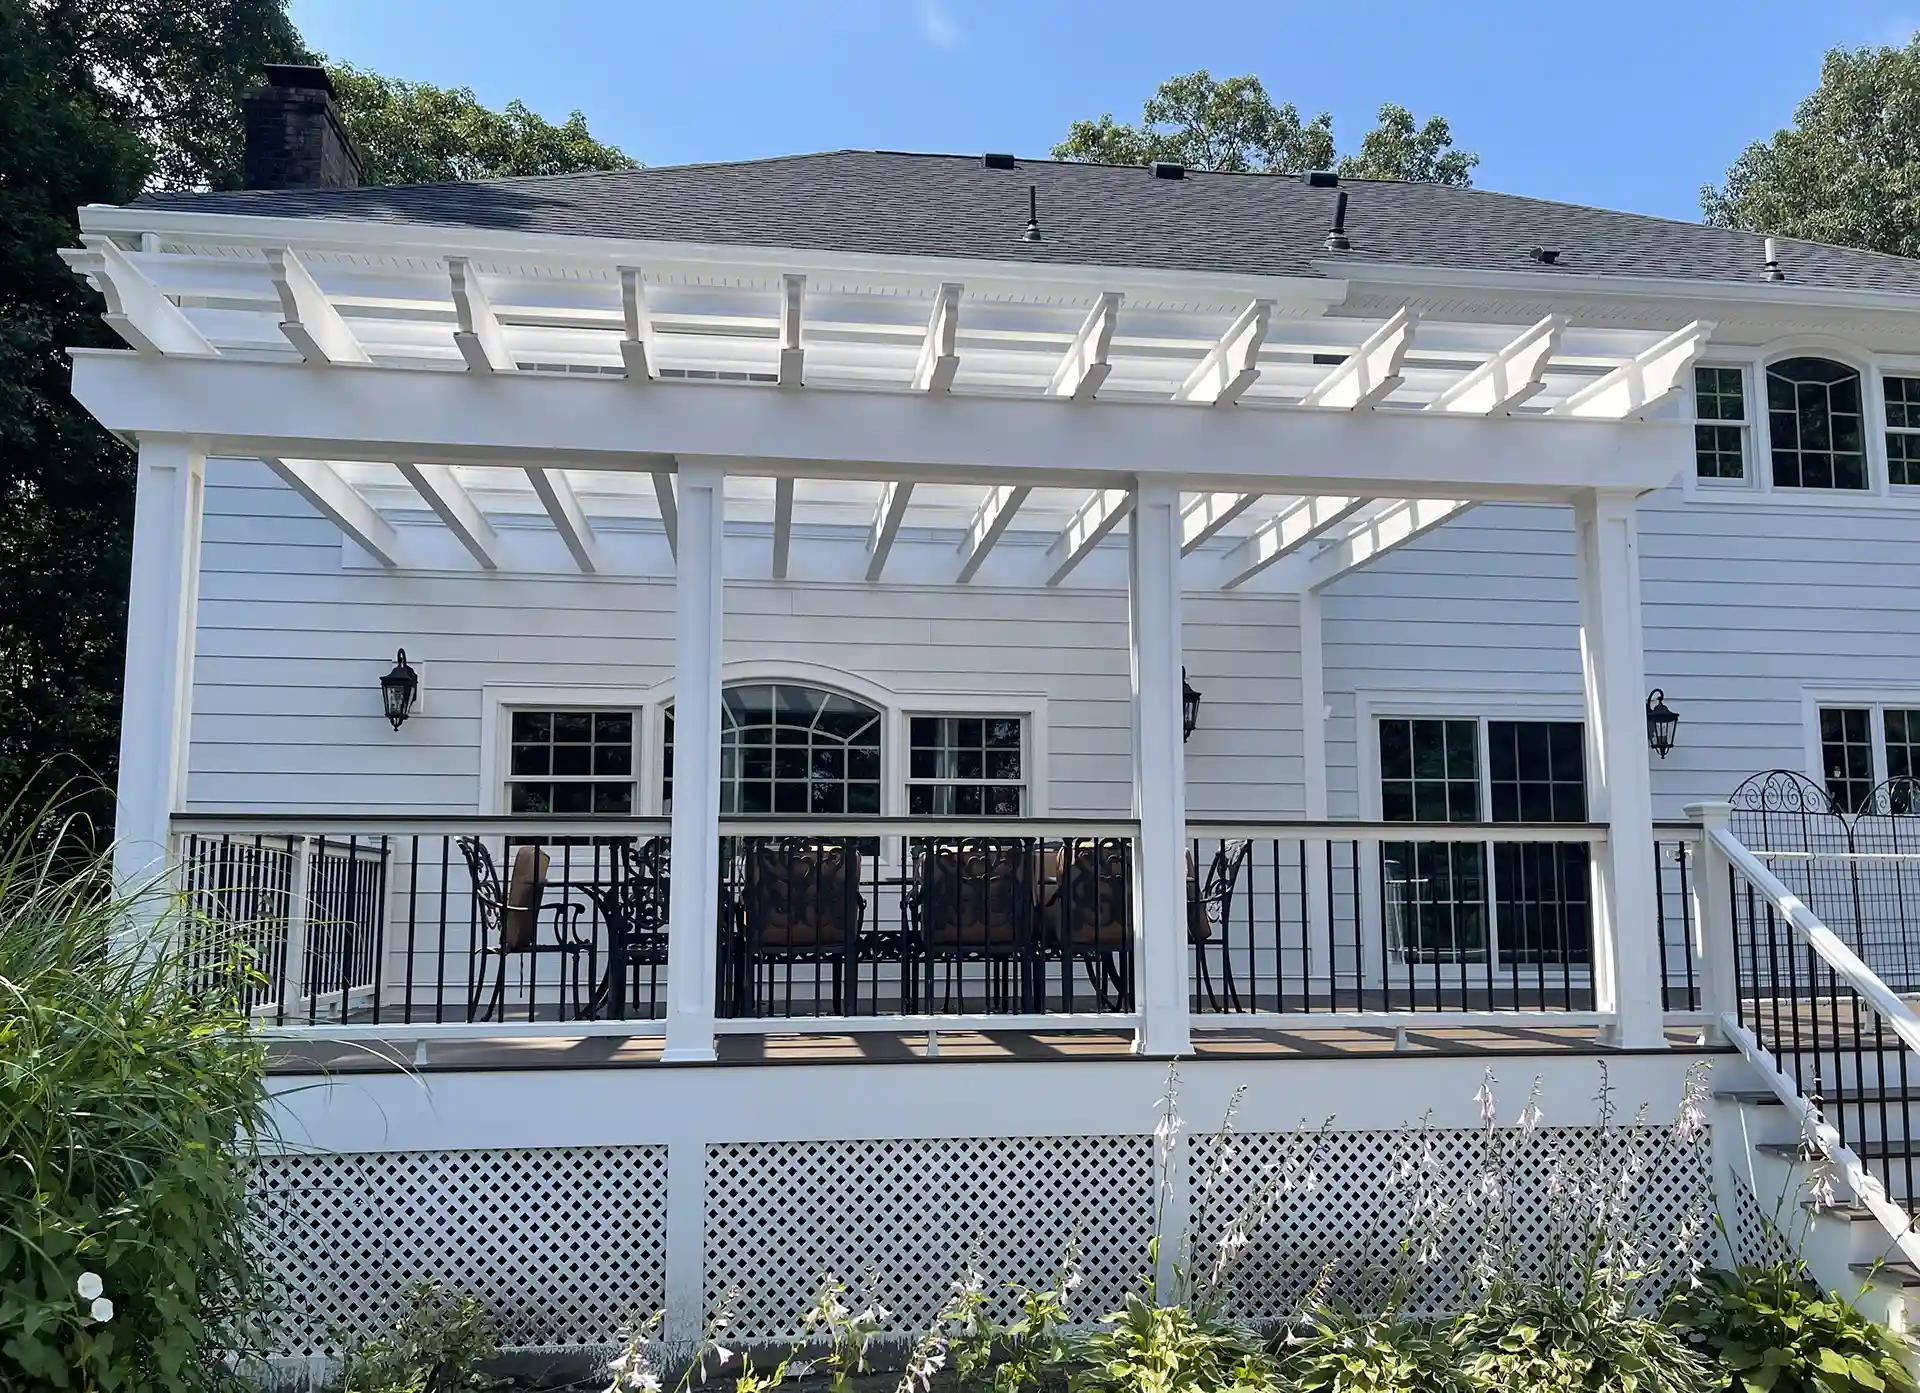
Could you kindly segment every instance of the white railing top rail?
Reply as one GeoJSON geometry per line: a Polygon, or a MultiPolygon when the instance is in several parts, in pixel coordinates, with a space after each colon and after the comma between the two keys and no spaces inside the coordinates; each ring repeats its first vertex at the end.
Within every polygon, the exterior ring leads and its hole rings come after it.
{"type": "Polygon", "coordinates": [[[544,838],[652,836],[667,833],[671,822],[666,817],[482,815],[472,814],[286,813],[219,812],[175,814],[169,822],[175,836],[253,835],[326,837],[434,835],[537,835],[544,838]]]}
{"type": "Polygon", "coordinates": [[[1920,1055],[1920,1020],[1901,998],[1750,850],[1726,828],[1716,826],[1710,833],[1717,847],[1746,879],[1761,891],[1815,952],[1895,1032],[1908,1049],[1920,1055]]]}
{"type": "Polygon", "coordinates": [[[1417,822],[1241,818],[1237,819],[1189,818],[1185,824],[1188,837],[1219,839],[1239,838],[1293,840],[1490,843],[1494,842],[1605,844],[1609,832],[1605,823],[1417,822]]]}

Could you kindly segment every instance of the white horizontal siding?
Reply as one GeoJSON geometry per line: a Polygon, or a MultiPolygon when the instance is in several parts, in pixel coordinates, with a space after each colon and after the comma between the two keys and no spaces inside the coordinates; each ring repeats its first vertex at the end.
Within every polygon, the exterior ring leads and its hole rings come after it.
{"type": "MultiPolygon", "coordinates": [[[[480,785],[484,687],[651,687],[672,678],[674,590],[670,582],[557,576],[395,575],[342,567],[340,534],[261,467],[216,460],[209,467],[188,790],[192,810],[492,812],[495,795],[480,785]],[[403,645],[423,678],[422,710],[397,733],[380,717],[377,681],[403,645]]],[[[1107,592],[730,582],[726,591],[725,661],[828,668],[900,693],[900,707],[912,710],[914,693],[1038,694],[1047,698],[1048,804],[1056,815],[1124,815],[1130,810],[1130,687],[1125,596],[1107,592]]],[[[1189,600],[1185,646],[1190,678],[1205,695],[1201,729],[1189,746],[1190,805],[1198,815],[1297,812],[1302,807],[1297,612],[1292,600],[1242,595],[1189,600]]]]}

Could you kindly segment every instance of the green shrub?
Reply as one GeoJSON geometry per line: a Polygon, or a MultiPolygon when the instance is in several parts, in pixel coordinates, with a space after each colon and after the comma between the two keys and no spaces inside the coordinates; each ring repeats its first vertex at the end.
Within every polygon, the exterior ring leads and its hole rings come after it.
{"type": "Polygon", "coordinates": [[[406,1309],[389,1335],[360,1344],[345,1359],[344,1393],[465,1393],[497,1387],[500,1382],[483,1373],[482,1366],[498,1354],[492,1327],[481,1303],[471,1295],[453,1295],[438,1283],[427,1280],[409,1290],[406,1309]]]}
{"type": "Polygon", "coordinates": [[[1130,1294],[1123,1309],[1102,1319],[1103,1328],[1074,1340],[1069,1388],[1075,1393],[1223,1393],[1269,1393],[1275,1386],[1271,1364],[1259,1339],[1250,1331],[1226,1322],[1200,1317],[1184,1306],[1157,1306],[1130,1294]]]}
{"type": "Polygon", "coordinates": [[[236,1382],[222,1355],[246,1348],[257,1282],[244,1236],[246,1164],[265,1114],[264,1056],[243,1032],[238,967],[194,957],[193,991],[183,989],[181,946],[189,927],[172,908],[117,898],[107,862],[83,855],[42,819],[0,854],[0,1387],[112,1389],[119,1393],[220,1388],[236,1382]],[[135,926],[141,908],[162,910],[157,934],[135,926]]]}
{"type": "Polygon", "coordinates": [[[1279,1333],[1274,1342],[1282,1385],[1290,1393],[1466,1393],[1468,1386],[1445,1334],[1430,1323],[1405,1319],[1393,1311],[1369,1315],[1342,1305],[1317,1304],[1292,1328],[1279,1333]]]}
{"type": "Polygon", "coordinates": [[[1750,1393],[1916,1393],[1916,1383],[1904,1362],[1897,1338],[1846,1303],[1827,1296],[1796,1261],[1770,1265],[1706,1270],[1695,1288],[1676,1297],[1667,1310],[1668,1320],[1725,1372],[1721,1387],[1750,1393]]]}
{"type": "Polygon", "coordinates": [[[1477,1305],[1453,1323],[1451,1335],[1462,1368],[1475,1390],[1522,1390],[1526,1393],[1703,1393],[1713,1385],[1709,1369],[1675,1330],[1654,1320],[1635,1316],[1616,1291],[1601,1283],[1582,1282],[1567,1286],[1523,1285],[1501,1280],[1493,1285],[1477,1305]]]}

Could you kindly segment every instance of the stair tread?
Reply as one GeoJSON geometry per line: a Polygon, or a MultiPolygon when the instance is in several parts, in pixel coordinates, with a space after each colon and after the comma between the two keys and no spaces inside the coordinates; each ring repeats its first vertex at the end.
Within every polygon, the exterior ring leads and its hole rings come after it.
{"type": "MultiPolygon", "coordinates": [[[[1860,1159],[1912,1158],[1920,1162],[1920,1141],[1853,1141],[1848,1146],[1860,1159]]],[[[1799,1155],[1801,1148],[1799,1142],[1761,1142],[1754,1149],[1766,1155],[1791,1158],[1799,1155]]]]}
{"type": "MultiPolygon", "coordinates": [[[[1848,1104],[1885,1102],[1890,1105],[1901,1103],[1920,1103],[1920,1085],[1905,1090],[1867,1091],[1845,1090],[1829,1091],[1820,1095],[1820,1100],[1827,1104],[1844,1103],[1848,1104]]],[[[1768,1089],[1736,1089],[1714,1093],[1717,1101],[1757,1106],[1783,1106],[1778,1096],[1768,1089]]]]}
{"type": "Polygon", "coordinates": [[[1906,1287],[1920,1287],[1920,1269],[1905,1259],[1850,1263],[1850,1270],[1858,1275],[1906,1287]]]}

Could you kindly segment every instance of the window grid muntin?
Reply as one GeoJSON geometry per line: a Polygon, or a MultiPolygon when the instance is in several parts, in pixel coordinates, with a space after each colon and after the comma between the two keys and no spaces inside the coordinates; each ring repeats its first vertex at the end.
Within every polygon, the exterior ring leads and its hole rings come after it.
{"type": "MultiPolygon", "coordinates": [[[[1591,962],[1591,851],[1586,845],[1561,843],[1500,843],[1493,847],[1497,939],[1501,961],[1551,965],[1591,962]]],[[[1489,720],[1487,726],[1490,815],[1493,822],[1556,823],[1583,822],[1587,819],[1584,731],[1581,721],[1489,720]]]]}
{"type": "Polygon", "coordinates": [[[1904,707],[1886,707],[1881,714],[1887,779],[1920,779],[1920,708],[1904,707]]]}
{"type": "Polygon", "coordinates": [[[1889,485],[1896,487],[1920,486],[1920,377],[1885,375],[1882,380],[1886,415],[1886,439],[1889,485]]]}
{"type": "Polygon", "coordinates": [[[1847,705],[1819,707],[1818,718],[1822,777],[1828,793],[1841,811],[1851,813],[1863,806],[1875,783],[1872,735],[1872,707],[1847,705]]]}
{"type": "Polygon", "coordinates": [[[907,813],[917,816],[1022,816],[1026,808],[1025,719],[1015,714],[909,715],[907,763],[907,813]]]}
{"type": "Polygon", "coordinates": [[[1863,491],[1869,489],[1862,378],[1858,371],[1846,365],[1817,357],[1801,356],[1774,363],[1766,369],[1766,386],[1773,487],[1863,491]]]}
{"type": "Polygon", "coordinates": [[[1743,481],[1746,476],[1748,425],[1744,368],[1736,366],[1701,366],[1694,369],[1696,477],[1707,481],[1743,481]]]}
{"type": "Polygon", "coordinates": [[[637,737],[639,722],[635,710],[557,707],[511,709],[508,714],[507,812],[534,816],[606,814],[632,815],[638,780],[637,737]]]}
{"type": "MultiPolygon", "coordinates": [[[[1405,886],[1409,913],[1402,925],[1399,952],[1407,962],[1457,964],[1483,961],[1488,953],[1486,908],[1488,901],[1484,847],[1476,843],[1403,842],[1382,844],[1381,853],[1384,886],[1405,886]]],[[[1471,719],[1382,718],[1379,733],[1383,821],[1474,822],[1480,818],[1479,722],[1471,719]]]]}
{"type": "MultiPolygon", "coordinates": [[[[880,710],[843,693],[807,684],[775,681],[737,684],[723,689],[721,707],[721,812],[728,815],[879,816],[882,796],[882,716],[880,710]]],[[[668,756],[663,773],[663,806],[671,810],[672,709],[666,713],[665,736],[668,756]]]]}

